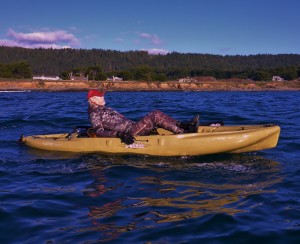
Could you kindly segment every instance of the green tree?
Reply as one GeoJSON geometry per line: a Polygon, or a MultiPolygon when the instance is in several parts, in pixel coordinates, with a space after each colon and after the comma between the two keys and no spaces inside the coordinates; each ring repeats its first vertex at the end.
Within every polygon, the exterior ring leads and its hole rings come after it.
{"type": "Polygon", "coordinates": [[[152,79],[152,71],[151,67],[147,66],[142,66],[138,67],[135,71],[134,77],[136,80],[140,80],[151,81],[152,79]]]}
{"type": "Polygon", "coordinates": [[[123,71],[122,71],[117,74],[117,76],[123,78],[124,82],[125,81],[133,80],[133,75],[131,71],[127,70],[123,71]]]}
{"type": "Polygon", "coordinates": [[[253,71],[249,74],[249,78],[255,81],[262,81],[271,80],[271,76],[269,72],[262,70],[256,70],[258,71],[253,71]]]}
{"type": "Polygon", "coordinates": [[[106,80],[107,76],[104,73],[99,65],[95,66],[90,66],[85,69],[85,76],[87,76],[88,74],[89,80],[106,80]]]}
{"type": "Polygon", "coordinates": [[[167,81],[168,79],[166,75],[167,74],[161,73],[157,73],[159,74],[154,74],[153,76],[153,80],[159,81],[163,82],[161,81],[167,81]]]}
{"type": "Polygon", "coordinates": [[[280,75],[281,76],[286,80],[294,80],[298,78],[298,74],[297,69],[296,67],[288,67],[290,68],[286,68],[280,75]]]}
{"type": "Polygon", "coordinates": [[[0,67],[0,76],[4,78],[15,78],[19,79],[28,78],[32,78],[32,73],[30,65],[25,62],[14,62],[16,63],[6,64],[2,64],[0,67]]]}

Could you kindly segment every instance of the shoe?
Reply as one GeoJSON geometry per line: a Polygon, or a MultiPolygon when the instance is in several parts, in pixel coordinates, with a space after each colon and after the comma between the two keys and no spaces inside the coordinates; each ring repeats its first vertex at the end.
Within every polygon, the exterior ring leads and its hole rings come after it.
{"type": "Polygon", "coordinates": [[[198,115],[196,116],[191,120],[190,120],[189,124],[190,124],[186,129],[185,127],[184,133],[197,133],[198,131],[199,124],[199,120],[200,116],[198,115]]]}
{"type": "Polygon", "coordinates": [[[191,125],[195,125],[197,122],[198,126],[199,124],[200,115],[197,115],[193,117],[190,121],[191,125]]]}
{"type": "Polygon", "coordinates": [[[190,127],[195,125],[196,124],[200,125],[199,124],[199,120],[200,116],[199,115],[195,115],[197,116],[194,116],[191,120],[187,122],[188,121],[178,121],[176,125],[180,128],[185,130],[190,128],[190,127]]]}

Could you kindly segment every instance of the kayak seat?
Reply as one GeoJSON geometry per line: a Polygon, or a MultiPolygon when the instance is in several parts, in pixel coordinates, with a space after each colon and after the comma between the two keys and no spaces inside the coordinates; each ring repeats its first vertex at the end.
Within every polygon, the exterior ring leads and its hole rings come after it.
{"type": "Polygon", "coordinates": [[[88,137],[92,138],[96,138],[97,136],[93,128],[91,127],[88,129],[87,129],[86,133],[88,137]]]}
{"type": "Polygon", "coordinates": [[[91,126],[76,126],[71,133],[68,134],[76,133],[78,138],[97,137],[96,136],[96,135],[94,131],[91,126]]]}
{"type": "MultiPolygon", "coordinates": [[[[78,137],[85,137],[96,138],[97,136],[93,128],[91,127],[90,127],[85,130],[87,131],[81,131],[79,134],[78,132],[78,137]]],[[[149,134],[149,135],[153,135],[168,134],[173,132],[165,131],[164,129],[158,128],[157,129],[153,129],[149,134]],[[160,130],[162,130],[166,133],[161,133],[163,132],[160,130]]]]}

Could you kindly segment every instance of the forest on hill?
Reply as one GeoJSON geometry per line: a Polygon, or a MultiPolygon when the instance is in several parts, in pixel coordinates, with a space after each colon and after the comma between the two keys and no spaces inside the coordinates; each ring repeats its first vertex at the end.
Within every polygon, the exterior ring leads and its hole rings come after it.
{"type": "Polygon", "coordinates": [[[173,52],[166,55],[150,55],[145,51],[130,51],[124,52],[112,50],[92,49],[30,49],[18,47],[10,47],[0,46],[0,77],[7,78],[31,78],[32,75],[59,76],[64,79],[68,79],[70,73],[76,74],[89,75],[89,79],[98,80],[104,80],[108,77],[115,76],[121,77],[125,80],[149,80],[156,81],[174,80],[185,77],[210,76],[220,79],[227,79],[234,78],[258,80],[269,80],[275,75],[280,76],[287,80],[292,80],[297,79],[300,75],[300,54],[283,54],[273,55],[269,54],[249,55],[217,55],[173,52]]]}

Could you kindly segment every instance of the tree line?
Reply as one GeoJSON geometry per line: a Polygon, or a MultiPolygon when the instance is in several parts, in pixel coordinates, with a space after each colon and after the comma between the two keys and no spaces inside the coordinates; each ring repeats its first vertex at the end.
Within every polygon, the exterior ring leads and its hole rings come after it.
{"type": "Polygon", "coordinates": [[[0,77],[7,78],[32,78],[32,75],[52,75],[59,76],[63,79],[68,79],[70,73],[88,75],[90,80],[105,80],[109,77],[116,76],[121,77],[125,80],[150,81],[157,81],[176,80],[184,77],[211,76],[217,79],[228,79],[232,78],[249,79],[258,81],[267,80],[271,80],[274,75],[280,76],[287,80],[292,80],[297,79],[300,75],[300,55],[296,54],[284,54],[272,55],[268,54],[252,55],[225,55],[198,54],[188,53],[186,54],[173,52],[166,55],[150,55],[144,51],[132,51],[124,52],[111,50],[93,49],[89,50],[85,49],[29,49],[17,47],[6,47],[2,46],[0,49],[0,77]]]}

